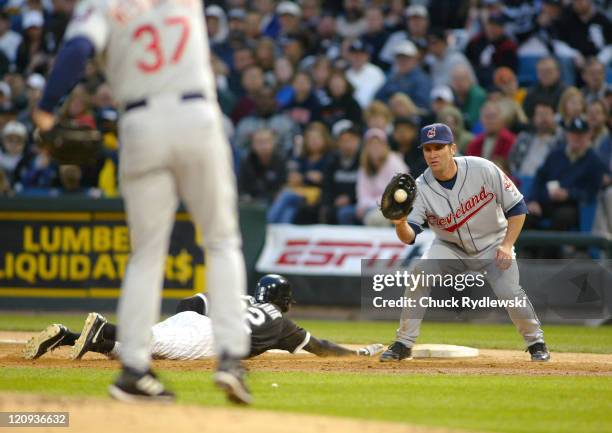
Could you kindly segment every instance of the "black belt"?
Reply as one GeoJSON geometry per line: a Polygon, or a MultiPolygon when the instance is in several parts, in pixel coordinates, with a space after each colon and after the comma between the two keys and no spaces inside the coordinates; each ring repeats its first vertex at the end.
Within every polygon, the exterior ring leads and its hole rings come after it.
{"type": "MultiPolygon", "coordinates": [[[[148,103],[146,99],[142,99],[126,103],[124,111],[126,112],[138,108],[146,107],[148,103]]],[[[181,94],[180,99],[183,101],[197,99],[206,99],[204,94],[201,92],[189,92],[181,94]]]]}

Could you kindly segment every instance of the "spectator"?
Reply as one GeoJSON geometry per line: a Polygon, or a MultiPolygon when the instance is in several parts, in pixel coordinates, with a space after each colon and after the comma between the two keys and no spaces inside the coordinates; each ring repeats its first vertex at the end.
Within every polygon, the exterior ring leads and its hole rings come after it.
{"type": "Polygon", "coordinates": [[[241,119],[254,113],[256,105],[255,98],[255,93],[265,85],[263,69],[257,65],[252,65],[245,68],[242,73],[241,83],[244,93],[235,106],[231,116],[232,120],[235,124],[239,123],[241,119]]]}
{"type": "Polygon", "coordinates": [[[429,29],[429,15],[425,6],[418,4],[414,4],[405,9],[405,14],[406,18],[405,25],[405,29],[400,30],[391,34],[382,50],[380,56],[381,60],[390,65],[394,63],[396,52],[396,47],[406,40],[411,41],[420,48],[427,47],[427,37],[429,29]]]}
{"type": "Polygon", "coordinates": [[[359,38],[366,30],[366,21],[364,15],[364,0],[343,0],[343,12],[337,19],[337,33],[344,38],[359,38]]]}
{"type": "Polygon", "coordinates": [[[46,73],[49,60],[49,56],[52,50],[45,41],[43,32],[44,20],[42,12],[38,10],[30,10],[23,15],[22,25],[24,29],[25,35],[17,50],[16,61],[17,70],[21,73],[29,74],[35,72],[44,74],[46,73]]]}
{"type": "Polygon", "coordinates": [[[371,4],[366,10],[365,16],[366,20],[366,30],[361,39],[363,43],[371,48],[371,59],[372,63],[382,69],[386,69],[389,65],[385,62],[381,60],[380,55],[389,35],[388,31],[385,29],[384,14],[382,8],[371,4]]]}
{"type": "Polygon", "coordinates": [[[3,11],[0,14],[0,49],[10,63],[14,64],[16,60],[17,50],[22,40],[22,36],[18,33],[12,30],[11,29],[11,24],[9,15],[3,11]]]}
{"type": "Polygon", "coordinates": [[[428,75],[424,72],[420,66],[419,55],[416,46],[410,41],[406,40],[399,43],[395,49],[395,68],[381,89],[377,93],[376,98],[386,102],[395,92],[403,92],[410,96],[417,106],[424,109],[428,108],[431,89],[431,81],[428,75]]]}
{"type": "Polygon", "coordinates": [[[0,152],[0,168],[6,175],[9,182],[13,183],[16,169],[20,162],[24,157],[26,149],[27,137],[28,136],[26,127],[22,123],[15,121],[11,121],[6,124],[2,131],[2,148],[0,152]]]}
{"type": "Polygon", "coordinates": [[[528,120],[521,105],[516,102],[512,97],[504,93],[502,89],[495,87],[488,93],[488,100],[494,101],[499,104],[502,114],[503,121],[507,128],[513,132],[519,132],[528,126],[528,120]]]}
{"type": "Polygon", "coordinates": [[[539,11],[532,19],[532,25],[524,29],[520,29],[513,33],[517,40],[523,47],[528,44],[528,41],[532,40],[539,43],[540,48],[549,55],[556,54],[560,54],[556,49],[559,30],[559,22],[563,13],[563,7],[562,0],[543,0],[539,11]]]}
{"type": "Polygon", "coordinates": [[[34,126],[31,116],[32,111],[39,101],[41,99],[46,80],[42,75],[34,73],[29,76],[26,83],[26,99],[27,101],[26,106],[18,115],[17,120],[26,126],[29,135],[33,134],[34,126]]]}
{"type": "Polygon", "coordinates": [[[389,100],[389,107],[391,111],[391,117],[404,117],[408,118],[419,119],[426,114],[426,111],[421,109],[415,105],[411,98],[407,95],[398,91],[397,93],[393,94],[389,100]]]}
{"type": "Polygon", "coordinates": [[[277,90],[276,94],[276,98],[279,108],[284,108],[290,103],[293,98],[294,92],[291,84],[294,74],[294,68],[292,63],[285,57],[280,57],[275,60],[274,74],[275,80],[275,85],[277,90]]]}
{"type": "Polygon", "coordinates": [[[273,76],[273,71],[275,63],[275,45],[274,40],[267,38],[261,38],[257,43],[254,50],[255,58],[257,65],[261,67],[264,73],[264,81],[268,84],[274,83],[273,76]]]}
{"type": "Polygon", "coordinates": [[[259,129],[268,128],[274,131],[278,138],[279,150],[283,156],[291,155],[293,145],[293,138],[299,131],[297,124],[286,114],[277,112],[277,106],[273,89],[269,87],[265,87],[256,92],[256,108],[255,113],[242,119],[238,124],[236,129],[234,142],[240,153],[245,156],[248,152],[248,146],[251,142],[254,133],[259,129]]]}
{"type": "Polygon", "coordinates": [[[9,197],[13,195],[13,193],[10,182],[7,175],[4,170],[0,167],[0,198],[3,197],[9,197]]]}
{"type": "Polygon", "coordinates": [[[520,106],[523,113],[522,106],[527,93],[526,89],[519,87],[517,76],[510,68],[505,67],[501,67],[495,70],[493,81],[495,86],[500,89],[503,94],[514,101],[520,106]]]}
{"type": "Polygon", "coordinates": [[[595,58],[589,58],[584,67],[582,73],[582,78],[585,84],[582,90],[587,103],[600,99],[603,99],[608,86],[606,82],[605,70],[605,66],[595,58]]]}
{"type": "Polygon", "coordinates": [[[563,125],[570,122],[573,118],[582,117],[586,111],[586,102],[582,93],[577,88],[572,86],[567,88],[562,94],[559,103],[558,110],[559,123],[563,125]]]}
{"type": "Polygon", "coordinates": [[[252,49],[245,45],[234,49],[232,57],[232,65],[229,77],[228,78],[228,85],[229,89],[236,97],[240,97],[244,95],[245,91],[242,85],[243,72],[248,68],[256,64],[252,49]]]}
{"type": "Polygon", "coordinates": [[[93,128],[97,127],[96,126],[92,108],[91,98],[83,85],[77,85],[70,94],[61,110],[61,116],[66,119],[73,120],[78,126],[87,126],[93,128]]]}
{"type": "Polygon", "coordinates": [[[373,101],[364,112],[364,120],[367,128],[370,129],[374,128],[382,130],[389,134],[392,128],[393,115],[387,105],[379,101],[373,101]]]}
{"type": "Polygon", "coordinates": [[[357,174],[359,166],[359,153],[361,141],[361,136],[359,128],[349,120],[341,120],[334,125],[333,131],[336,138],[338,150],[333,153],[331,160],[324,174],[322,197],[321,222],[331,224],[351,225],[357,223],[356,214],[356,194],[357,174]]]}
{"type": "Polygon", "coordinates": [[[311,122],[319,120],[321,107],[317,98],[314,93],[312,79],[308,73],[304,72],[298,72],[294,77],[292,82],[293,92],[293,97],[291,101],[285,109],[290,118],[297,124],[304,128],[311,122]]]}
{"type": "Polygon", "coordinates": [[[447,106],[438,113],[437,122],[446,124],[451,129],[459,153],[465,154],[468,144],[473,140],[474,136],[472,133],[466,130],[462,113],[454,106],[447,106]]]}
{"type": "Polygon", "coordinates": [[[211,50],[217,54],[223,61],[228,60],[228,53],[231,52],[231,48],[227,43],[229,30],[226,13],[219,5],[213,5],[206,7],[205,11],[207,31],[211,50]]]}
{"type": "Polygon", "coordinates": [[[486,99],[486,92],[474,80],[472,70],[465,65],[459,64],[453,70],[451,78],[451,87],[453,91],[455,105],[459,108],[463,115],[466,126],[470,130],[478,121],[480,110],[486,99]]]}
{"type": "Polygon", "coordinates": [[[59,181],[61,189],[60,190],[63,195],[80,196],[95,198],[99,198],[101,195],[101,191],[96,188],[90,187],[84,187],[82,184],[82,169],[77,165],[61,165],[59,168],[59,181]]]}
{"type": "Polygon", "coordinates": [[[354,124],[360,124],[362,120],[362,112],[361,108],[353,96],[353,88],[342,70],[336,70],[331,73],[328,86],[329,103],[321,108],[321,120],[329,127],[333,126],[338,121],[344,119],[348,119],[354,124]]]}
{"type": "Polygon", "coordinates": [[[407,173],[409,169],[398,154],[391,151],[386,134],[382,129],[370,128],[364,136],[365,144],[361,155],[357,181],[357,216],[366,226],[389,226],[390,222],[383,216],[379,208],[380,198],[386,186],[393,176],[398,173],[407,173]]]}
{"type": "Polygon", "coordinates": [[[476,72],[479,82],[483,87],[488,88],[493,82],[493,74],[496,68],[504,66],[516,71],[518,65],[517,46],[515,42],[506,34],[504,29],[505,19],[503,15],[490,15],[487,20],[484,27],[484,31],[471,39],[466,48],[466,55],[476,72]]]}
{"type": "Polygon", "coordinates": [[[261,34],[273,38],[277,38],[280,31],[280,25],[278,16],[275,13],[276,2],[272,0],[257,0],[253,3],[259,18],[258,20],[259,24],[258,35],[261,34]]]}
{"type": "Polygon", "coordinates": [[[299,5],[291,1],[281,1],[276,8],[276,13],[278,17],[280,29],[278,36],[296,36],[300,34],[302,30],[301,27],[301,21],[302,11],[299,5]]]}
{"type": "Polygon", "coordinates": [[[314,223],[318,217],[318,211],[317,207],[320,201],[321,187],[323,183],[324,173],[330,161],[330,152],[332,145],[332,140],[326,127],[321,122],[312,122],[304,132],[304,145],[300,156],[289,161],[288,165],[287,186],[277,197],[268,212],[267,218],[269,223],[292,223],[297,221],[298,211],[302,210],[302,222],[314,223]]]}
{"type": "Polygon", "coordinates": [[[367,107],[372,101],[379,90],[385,83],[385,75],[381,69],[370,62],[369,47],[359,40],[355,40],[350,44],[348,56],[351,67],[347,71],[347,78],[355,90],[354,97],[362,108],[367,107]]]}
{"type": "Polygon", "coordinates": [[[26,158],[22,158],[15,170],[14,183],[15,181],[15,190],[18,194],[33,195],[50,195],[53,188],[59,187],[59,177],[58,166],[56,162],[52,160],[47,150],[34,145],[33,153],[26,158]]]}
{"type": "Polygon", "coordinates": [[[600,152],[610,140],[611,135],[606,123],[609,116],[609,110],[605,103],[601,100],[596,100],[588,104],[587,113],[587,122],[589,127],[589,131],[592,138],[592,147],[596,152],[600,152]]]}
{"type": "MultiPolygon", "coordinates": [[[[264,20],[264,18],[261,13],[256,10],[249,10],[246,14],[244,24],[244,36],[246,40],[245,44],[250,44],[251,42],[259,39],[262,35],[262,31],[264,20]]],[[[271,34],[265,34],[269,37],[273,37],[271,34]]],[[[272,3],[268,0],[263,0],[268,3],[272,3]]]]}
{"type": "Polygon", "coordinates": [[[316,38],[313,52],[317,55],[322,55],[329,59],[334,60],[340,56],[341,50],[342,38],[339,37],[336,31],[336,20],[334,16],[328,12],[324,12],[319,21],[316,30],[316,38]]]}
{"type": "Polygon", "coordinates": [[[481,120],[483,127],[483,132],[475,137],[473,141],[467,147],[466,155],[471,156],[479,156],[494,162],[505,171],[508,172],[508,157],[515,140],[515,135],[510,132],[504,124],[501,107],[497,102],[489,101],[482,107],[481,114],[481,120]]]}
{"type": "Polygon", "coordinates": [[[322,55],[318,55],[315,59],[312,69],[312,75],[314,87],[314,91],[318,101],[321,106],[327,105],[331,102],[328,90],[328,85],[332,69],[332,64],[330,59],[322,55]]]}
{"type": "Polygon", "coordinates": [[[555,120],[555,112],[553,107],[544,103],[537,103],[535,109],[531,131],[524,131],[519,134],[509,156],[509,164],[512,175],[534,177],[538,168],[543,164],[548,155],[559,143],[562,139],[562,132],[555,120]]]}
{"type": "Polygon", "coordinates": [[[239,183],[239,193],[242,201],[256,201],[267,205],[271,204],[286,181],[286,162],[279,152],[278,152],[275,133],[271,129],[263,128],[258,130],[254,133],[249,152],[240,164],[239,183]]]}
{"type": "Polygon", "coordinates": [[[428,54],[424,61],[429,67],[430,73],[434,87],[450,86],[452,77],[452,72],[456,65],[461,64],[471,69],[471,65],[463,53],[449,47],[446,34],[443,29],[432,29],[428,36],[428,54]]]}
{"type": "Polygon", "coordinates": [[[391,148],[399,153],[403,158],[403,160],[409,168],[411,175],[416,178],[428,167],[424,159],[422,150],[418,148],[419,140],[419,124],[414,120],[410,118],[395,118],[394,125],[391,141],[391,148]]]}
{"type": "Polygon", "coordinates": [[[580,52],[584,58],[598,55],[598,53],[608,45],[612,43],[612,24],[608,18],[602,13],[598,11],[592,0],[572,0],[572,5],[565,10],[564,14],[559,23],[559,37],[570,46],[580,52]]]}
{"type": "Polygon", "coordinates": [[[591,148],[591,141],[587,125],[584,120],[578,118],[572,120],[567,126],[563,145],[550,153],[542,166],[538,169],[528,202],[529,214],[526,221],[526,228],[541,228],[540,223],[543,218],[551,220],[550,229],[555,230],[568,231],[579,224],[579,215],[578,208],[579,204],[592,202],[600,188],[605,168],[599,158],[591,148]]]}
{"type": "Polygon", "coordinates": [[[453,106],[454,99],[452,91],[448,86],[439,86],[432,89],[430,98],[431,100],[431,105],[432,113],[434,117],[443,109],[448,106],[453,106]]]}
{"type": "Polygon", "coordinates": [[[535,105],[540,102],[557,107],[559,103],[560,98],[566,87],[562,82],[558,63],[553,57],[546,57],[538,61],[536,68],[538,81],[536,85],[529,90],[525,98],[523,106],[525,113],[528,118],[532,118],[534,113],[535,105]]]}

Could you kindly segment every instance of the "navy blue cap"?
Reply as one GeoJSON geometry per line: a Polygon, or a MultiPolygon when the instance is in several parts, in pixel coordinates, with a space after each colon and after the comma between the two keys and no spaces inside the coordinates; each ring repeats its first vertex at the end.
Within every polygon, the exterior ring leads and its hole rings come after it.
{"type": "Polygon", "coordinates": [[[441,144],[452,144],[454,140],[453,134],[451,130],[447,125],[440,123],[434,123],[426,126],[421,129],[420,138],[420,143],[419,148],[422,148],[424,145],[432,143],[441,144]]]}
{"type": "Polygon", "coordinates": [[[576,117],[565,123],[564,128],[567,132],[582,133],[588,133],[589,129],[587,122],[583,119],[579,117],[576,117]]]}

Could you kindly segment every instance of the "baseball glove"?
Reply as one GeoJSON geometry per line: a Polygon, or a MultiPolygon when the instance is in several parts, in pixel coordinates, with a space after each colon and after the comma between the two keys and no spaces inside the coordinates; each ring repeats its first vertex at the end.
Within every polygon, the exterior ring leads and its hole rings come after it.
{"type": "Polygon", "coordinates": [[[381,200],[380,208],[385,218],[392,220],[398,220],[406,217],[411,212],[417,191],[415,180],[408,173],[399,173],[393,177],[386,187],[381,200]],[[396,199],[396,191],[403,190],[406,194],[405,200],[398,202],[396,199]]]}
{"type": "Polygon", "coordinates": [[[88,126],[79,125],[69,122],[60,122],[51,129],[45,132],[37,130],[35,133],[35,137],[38,147],[48,150],[51,157],[55,159],[59,164],[82,164],[95,161],[100,156],[102,149],[102,135],[99,131],[88,126]]]}

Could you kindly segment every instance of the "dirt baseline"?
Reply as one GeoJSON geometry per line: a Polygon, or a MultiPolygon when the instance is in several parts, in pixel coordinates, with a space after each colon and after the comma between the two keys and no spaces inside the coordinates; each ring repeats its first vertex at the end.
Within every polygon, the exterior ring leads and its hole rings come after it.
{"type": "MultiPolygon", "coordinates": [[[[612,376],[612,354],[564,353],[552,353],[550,363],[530,363],[528,354],[522,351],[504,350],[480,350],[480,356],[473,358],[449,359],[417,359],[395,363],[380,363],[377,358],[321,358],[308,354],[291,355],[287,354],[267,353],[245,362],[249,371],[298,371],[374,373],[381,374],[402,374],[515,375],[559,375],[582,376],[612,376]]],[[[112,361],[99,354],[89,352],[81,361],[71,361],[68,356],[69,350],[65,347],[47,354],[37,360],[25,360],[22,356],[23,344],[11,343],[0,343],[0,367],[81,368],[118,369],[119,365],[118,361],[112,361]]],[[[214,360],[181,361],[157,360],[153,365],[157,370],[210,371],[214,366],[214,360]]],[[[1,332],[0,340],[24,341],[32,333],[11,333],[1,332]]]]}

